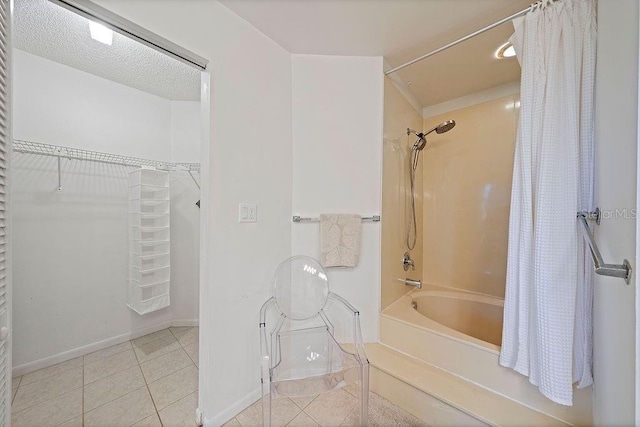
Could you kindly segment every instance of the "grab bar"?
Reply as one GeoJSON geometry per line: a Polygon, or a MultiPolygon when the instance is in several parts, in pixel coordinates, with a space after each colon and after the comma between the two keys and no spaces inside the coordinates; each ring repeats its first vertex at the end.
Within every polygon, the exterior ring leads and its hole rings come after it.
{"type": "Polygon", "coordinates": [[[587,220],[593,221],[599,225],[600,223],[600,211],[598,207],[596,210],[592,212],[578,212],[577,217],[579,223],[582,229],[582,233],[584,238],[588,244],[592,257],[596,274],[607,276],[623,278],[628,286],[631,283],[632,269],[628,260],[624,259],[623,264],[605,264],[592,233],[588,225],[587,220]]]}

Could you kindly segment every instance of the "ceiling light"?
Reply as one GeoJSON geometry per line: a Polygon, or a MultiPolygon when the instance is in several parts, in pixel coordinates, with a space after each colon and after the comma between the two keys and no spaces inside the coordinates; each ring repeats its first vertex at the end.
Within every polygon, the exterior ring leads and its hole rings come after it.
{"type": "Polygon", "coordinates": [[[92,21],[90,24],[90,29],[91,37],[95,40],[108,45],[112,44],[113,35],[113,31],[101,24],[92,21]]]}
{"type": "Polygon", "coordinates": [[[513,46],[510,42],[508,42],[504,44],[496,51],[495,57],[500,59],[504,58],[508,58],[516,56],[516,54],[515,50],[513,46]]]}

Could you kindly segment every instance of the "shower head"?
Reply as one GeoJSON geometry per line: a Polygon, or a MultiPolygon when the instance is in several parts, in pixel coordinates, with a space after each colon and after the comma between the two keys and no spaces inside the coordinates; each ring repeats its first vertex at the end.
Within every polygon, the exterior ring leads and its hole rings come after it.
{"type": "Polygon", "coordinates": [[[454,120],[448,120],[444,122],[431,129],[424,134],[425,136],[433,132],[434,131],[438,134],[446,133],[454,127],[455,127],[456,123],[454,120]]]}
{"type": "Polygon", "coordinates": [[[426,145],[425,133],[419,132],[409,128],[407,128],[407,135],[413,134],[417,136],[418,140],[413,144],[412,150],[417,151],[421,151],[426,145]]]}
{"type": "Polygon", "coordinates": [[[454,127],[455,127],[456,123],[454,120],[449,120],[444,122],[443,122],[426,132],[422,133],[408,128],[407,131],[407,135],[410,135],[412,133],[418,137],[418,139],[413,146],[413,151],[421,151],[426,145],[426,136],[434,131],[438,134],[446,133],[454,127]]]}
{"type": "Polygon", "coordinates": [[[421,151],[426,145],[427,140],[426,142],[425,134],[421,133],[417,133],[418,139],[414,144],[413,149],[415,151],[421,151]]]}

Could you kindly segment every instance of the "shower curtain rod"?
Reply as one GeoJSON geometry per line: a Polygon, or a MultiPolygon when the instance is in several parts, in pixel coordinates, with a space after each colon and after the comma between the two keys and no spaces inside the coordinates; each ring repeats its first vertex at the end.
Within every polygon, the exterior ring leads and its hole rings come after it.
{"type": "Polygon", "coordinates": [[[391,69],[383,74],[388,75],[407,67],[413,64],[443,51],[474,37],[525,14],[535,8],[544,4],[548,4],[553,1],[547,0],[541,0],[535,3],[522,10],[471,33],[450,43],[416,58],[391,69]]]}
{"type": "Polygon", "coordinates": [[[106,153],[53,145],[21,140],[14,140],[13,145],[13,150],[20,153],[44,155],[55,157],[59,159],[64,158],[88,161],[134,167],[148,167],[168,171],[177,171],[200,172],[200,163],[173,163],[106,153]]]}

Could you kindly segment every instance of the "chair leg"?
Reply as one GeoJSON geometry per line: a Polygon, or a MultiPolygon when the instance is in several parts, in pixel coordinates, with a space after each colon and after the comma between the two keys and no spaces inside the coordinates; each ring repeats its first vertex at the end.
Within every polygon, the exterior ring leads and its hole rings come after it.
{"type": "Polygon", "coordinates": [[[271,400],[270,385],[267,381],[267,384],[262,387],[263,391],[262,396],[262,425],[265,427],[271,427],[271,400]]]}
{"type": "Polygon", "coordinates": [[[369,426],[368,412],[369,392],[369,363],[367,362],[362,365],[360,369],[360,383],[361,387],[360,392],[360,426],[369,426]]]}

